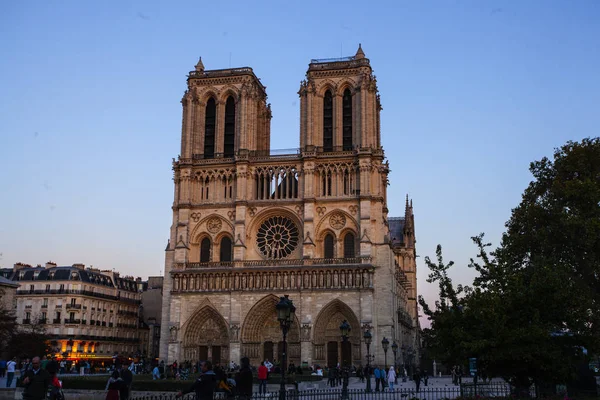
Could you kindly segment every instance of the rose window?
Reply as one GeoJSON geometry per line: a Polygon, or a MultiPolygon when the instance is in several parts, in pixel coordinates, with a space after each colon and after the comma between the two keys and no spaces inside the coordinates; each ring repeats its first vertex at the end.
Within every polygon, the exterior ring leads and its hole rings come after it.
{"type": "Polygon", "coordinates": [[[267,218],[258,229],[257,238],[258,247],[263,255],[270,259],[279,259],[287,257],[297,248],[299,241],[299,231],[295,223],[286,217],[278,216],[267,218]]]}

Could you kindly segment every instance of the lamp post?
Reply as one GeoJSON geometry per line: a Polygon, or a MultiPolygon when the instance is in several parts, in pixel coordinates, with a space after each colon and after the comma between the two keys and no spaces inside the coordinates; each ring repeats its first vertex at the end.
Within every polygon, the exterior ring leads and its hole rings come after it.
{"type": "Polygon", "coordinates": [[[293,322],[295,314],[295,307],[287,294],[283,297],[280,297],[280,301],[276,306],[277,316],[283,336],[282,361],[282,373],[281,378],[279,400],[285,400],[286,395],[285,386],[285,371],[287,352],[287,344],[286,340],[287,334],[293,322]]]}
{"type": "Polygon", "coordinates": [[[394,363],[393,361],[394,366],[395,374],[396,372],[395,379],[395,383],[397,383],[397,377],[398,375],[396,359],[397,361],[397,355],[398,345],[394,339],[392,346],[391,346],[394,356],[394,363]]]}
{"type": "Polygon", "coordinates": [[[367,366],[365,376],[366,374],[366,387],[365,391],[368,393],[372,392],[371,391],[371,382],[370,371],[371,373],[370,364],[370,347],[372,340],[372,335],[370,331],[366,329],[363,335],[363,338],[365,342],[367,350],[367,366]]]}
{"type": "MultiPolygon", "coordinates": [[[[404,343],[401,347],[402,358],[403,364],[403,369],[406,369],[407,367],[407,349],[404,343]]],[[[407,377],[403,375],[403,382],[405,382],[407,377]]],[[[410,380],[410,376],[408,371],[407,369],[407,374],[410,380]]]]}
{"type": "MultiPolygon", "coordinates": [[[[348,399],[348,372],[347,365],[344,364],[344,360],[342,359],[343,386],[342,391],[342,399],[348,399]]],[[[345,319],[339,327],[341,334],[343,346],[348,340],[351,327],[347,321],[345,319]]],[[[344,353],[342,350],[342,357],[344,353]]]]}
{"type": "Polygon", "coordinates": [[[384,363],[386,370],[387,368],[387,352],[389,344],[389,340],[385,337],[384,337],[381,342],[384,352],[384,363]]]}

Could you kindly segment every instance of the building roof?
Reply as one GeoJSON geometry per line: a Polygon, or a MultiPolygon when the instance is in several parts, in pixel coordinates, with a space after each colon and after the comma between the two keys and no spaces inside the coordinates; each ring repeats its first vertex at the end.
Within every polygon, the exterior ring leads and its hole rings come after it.
{"type": "Polygon", "coordinates": [[[13,281],[2,276],[0,276],[0,286],[4,286],[19,287],[19,285],[13,282],[13,281]]]}
{"type": "Polygon", "coordinates": [[[390,235],[392,246],[398,245],[402,245],[404,241],[403,234],[404,233],[405,219],[404,217],[391,217],[388,219],[389,223],[390,235]]]}
{"type": "Polygon", "coordinates": [[[90,269],[82,269],[72,266],[61,266],[46,268],[39,266],[38,267],[24,268],[15,272],[12,277],[12,281],[78,281],[112,288],[116,287],[122,290],[133,292],[137,292],[137,286],[134,280],[123,278],[116,276],[113,283],[113,277],[90,269]]]}

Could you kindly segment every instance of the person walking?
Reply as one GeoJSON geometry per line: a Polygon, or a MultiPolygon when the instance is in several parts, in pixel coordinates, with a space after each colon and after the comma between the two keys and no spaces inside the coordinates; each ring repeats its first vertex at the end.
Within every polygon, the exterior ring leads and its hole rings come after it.
{"type": "Polygon", "coordinates": [[[7,366],[7,382],[6,387],[9,388],[11,387],[13,379],[14,379],[15,369],[17,364],[16,362],[16,358],[11,359],[13,360],[8,361],[7,366]]]}
{"type": "Polygon", "coordinates": [[[253,375],[250,366],[250,362],[248,357],[244,357],[240,360],[241,362],[241,366],[239,371],[236,375],[235,380],[235,384],[237,391],[240,400],[247,400],[252,397],[253,379],[253,375]]]}
{"type": "Polygon", "coordinates": [[[121,377],[124,383],[124,387],[121,391],[121,400],[125,400],[129,399],[132,384],[134,372],[130,371],[132,370],[128,368],[126,368],[123,364],[121,372],[121,377]]]}
{"type": "Polygon", "coordinates": [[[107,391],[106,400],[120,400],[125,390],[126,386],[117,369],[115,369],[112,373],[107,383],[106,389],[107,391]]]}
{"type": "Polygon", "coordinates": [[[416,387],[416,392],[418,393],[420,389],[421,377],[420,371],[417,369],[414,374],[413,377],[416,387]]]}
{"type": "Polygon", "coordinates": [[[379,392],[379,388],[381,379],[381,373],[378,367],[376,366],[375,365],[374,372],[375,381],[376,385],[375,392],[379,392]]]}
{"type": "Polygon", "coordinates": [[[216,373],[212,369],[212,363],[209,361],[204,361],[201,365],[201,373],[198,378],[188,389],[179,392],[175,398],[179,398],[186,394],[195,392],[196,396],[196,400],[213,400],[213,397],[217,381],[216,373]]]}
{"type": "Polygon", "coordinates": [[[40,357],[35,356],[32,361],[32,368],[27,370],[24,375],[24,378],[22,382],[24,387],[23,398],[25,400],[45,400],[48,387],[51,383],[50,374],[45,370],[41,368],[41,362],[40,357]]]}
{"type": "Polygon", "coordinates": [[[6,371],[6,367],[7,363],[6,360],[2,359],[0,359],[0,378],[6,377],[5,376],[6,371]]]}
{"type": "Polygon", "coordinates": [[[261,364],[258,369],[259,391],[260,394],[266,394],[266,389],[268,374],[268,369],[265,365],[265,362],[261,362],[261,364]]]}
{"type": "Polygon", "coordinates": [[[390,366],[389,371],[387,377],[387,379],[390,391],[394,391],[394,385],[396,378],[396,374],[395,370],[393,366],[390,366]]]}

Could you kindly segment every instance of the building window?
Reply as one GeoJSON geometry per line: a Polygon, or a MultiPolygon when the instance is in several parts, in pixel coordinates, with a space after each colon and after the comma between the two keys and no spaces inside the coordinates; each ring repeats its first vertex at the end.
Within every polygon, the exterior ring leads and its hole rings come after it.
{"type": "Polygon", "coordinates": [[[324,95],[323,110],[323,151],[328,152],[333,151],[333,100],[331,91],[327,90],[324,95]]]}
{"type": "Polygon", "coordinates": [[[299,230],[295,223],[287,217],[279,216],[273,216],[265,220],[260,226],[257,233],[257,244],[262,254],[269,259],[279,259],[287,257],[296,249],[300,240],[299,230]]]}
{"type": "Polygon", "coordinates": [[[324,258],[334,258],[334,238],[332,234],[327,234],[324,239],[324,258]]]}
{"type": "Polygon", "coordinates": [[[226,262],[231,261],[232,261],[232,242],[230,238],[226,236],[221,239],[220,248],[220,261],[226,262]]]}
{"type": "Polygon", "coordinates": [[[201,243],[200,250],[200,262],[209,262],[210,260],[210,253],[211,243],[209,238],[204,238],[201,243]]]}
{"type": "Polygon", "coordinates": [[[31,314],[30,312],[26,312],[25,314],[25,318],[26,320],[30,320],[31,318],[31,314]]]}
{"type": "Polygon", "coordinates": [[[45,288],[46,293],[47,292],[50,292],[50,289],[51,285],[49,284],[47,284],[45,288]]]}
{"type": "Polygon", "coordinates": [[[70,312],[69,316],[69,320],[73,321],[74,319],[75,321],[75,314],[74,312],[70,312]]]}
{"type": "Polygon", "coordinates": [[[44,298],[43,301],[42,307],[47,308],[48,306],[48,298],[44,298]]]}
{"type": "Polygon", "coordinates": [[[344,258],[351,258],[355,257],[355,238],[354,234],[350,233],[347,233],[344,238],[344,258]]]}
{"type": "Polygon", "coordinates": [[[64,284],[60,284],[59,290],[61,291],[59,292],[63,292],[64,290],[64,284]]]}
{"type": "Polygon", "coordinates": [[[343,117],[343,150],[347,151],[352,149],[352,96],[350,90],[346,89],[343,94],[343,111],[342,109],[343,117]]]}
{"type": "Polygon", "coordinates": [[[214,98],[210,98],[207,103],[206,107],[205,116],[205,126],[204,149],[204,158],[214,158],[215,133],[216,117],[216,104],[214,98]]]}
{"type": "Polygon", "coordinates": [[[233,97],[229,96],[226,102],[225,111],[224,143],[224,157],[233,157],[234,153],[235,141],[235,101],[233,97]]]}
{"type": "Polygon", "coordinates": [[[30,285],[30,292],[34,292],[35,286],[34,285],[30,285]]]}
{"type": "Polygon", "coordinates": [[[71,305],[75,305],[76,303],[76,299],[75,298],[71,298],[71,305]]]}

